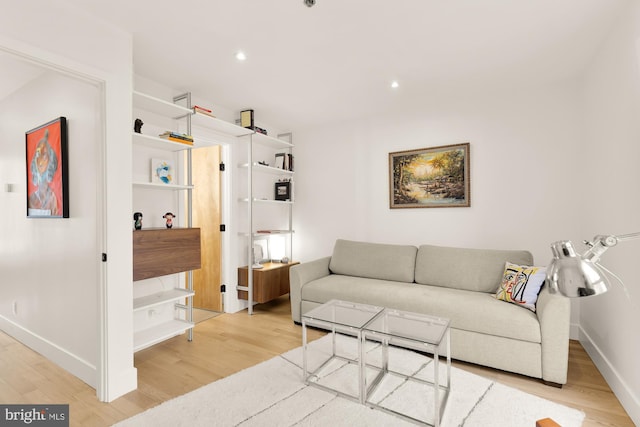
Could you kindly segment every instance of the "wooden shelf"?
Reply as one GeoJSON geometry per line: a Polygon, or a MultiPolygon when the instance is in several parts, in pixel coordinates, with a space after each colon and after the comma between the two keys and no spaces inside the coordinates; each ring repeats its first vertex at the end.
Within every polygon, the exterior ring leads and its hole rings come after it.
{"type": "Polygon", "coordinates": [[[201,251],[200,228],[176,228],[168,229],[145,229],[133,231],[133,281],[198,269],[201,268],[201,251]]]}
{"type": "Polygon", "coordinates": [[[160,292],[133,299],[133,308],[134,312],[171,302],[176,301],[195,295],[195,293],[186,289],[177,288],[166,291],[160,292]]]}
{"type": "Polygon", "coordinates": [[[150,328],[139,331],[134,334],[134,352],[165,340],[193,328],[196,324],[178,319],[173,319],[150,328]]]}

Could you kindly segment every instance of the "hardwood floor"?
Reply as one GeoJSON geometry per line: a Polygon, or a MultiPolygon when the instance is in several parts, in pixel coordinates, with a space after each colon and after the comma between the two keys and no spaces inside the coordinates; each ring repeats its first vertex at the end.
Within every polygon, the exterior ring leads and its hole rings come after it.
{"type": "MultiPolygon", "coordinates": [[[[0,332],[0,403],[70,403],[70,426],[109,426],[163,402],[268,359],[301,345],[301,328],[291,321],[288,296],[284,296],[272,302],[255,306],[253,317],[244,312],[224,314],[197,324],[192,343],[180,336],[135,354],[135,365],[138,370],[138,389],[108,404],[96,400],[95,390],[5,334],[0,332]]],[[[550,400],[582,410],[587,414],[583,427],[600,426],[633,427],[634,425],[578,341],[571,341],[570,346],[568,384],[561,389],[544,385],[538,380],[455,361],[455,366],[550,400]]],[[[309,340],[323,336],[320,331],[309,330],[309,340]]]]}

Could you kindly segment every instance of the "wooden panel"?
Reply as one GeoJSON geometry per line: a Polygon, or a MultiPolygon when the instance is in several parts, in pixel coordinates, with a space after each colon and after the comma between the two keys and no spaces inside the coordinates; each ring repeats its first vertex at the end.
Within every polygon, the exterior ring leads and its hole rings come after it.
{"type": "MultiPolygon", "coordinates": [[[[286,264],[276,263],[264,263],[262,269],[253,270],[253,300],[258,303],[262,303],[270,301],[288,293],[290,288],[289,275],[289,271],[290,267],[300,263],[296,262],[286,264]]],[[[241,286],[248,286],[248,267],[240,267],[238,270],[238,284],[241,286]]],[[[248,300],[248,291],[238,291],[238,298],[248,300]]]]}
{"type": "Polygon", "coordinates": [[[216,311],[222,311],[222,295],[220,290],[221,280],[221,243],[220,220],[220,174],[219,170],[220,158],[220,146],[200,148],[192,150],[192,177],[194,188],[192,192],[192,225],[201,229],[202,261],[202,268],[193,273],[193,286],[196,294],[193,299],[193,307],[216,311]]]}
{"type": "Polygon", "coordinates": [[[200,228],[179,228],[167,229],[157,229],[137,230],[133,231],[133,281],[138,280],[192,270],[201,268],[200,228]]]}

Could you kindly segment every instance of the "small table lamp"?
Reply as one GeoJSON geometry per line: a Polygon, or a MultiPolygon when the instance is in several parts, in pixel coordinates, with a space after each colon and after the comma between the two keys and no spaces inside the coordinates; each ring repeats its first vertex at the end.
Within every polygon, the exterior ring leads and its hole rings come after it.
{"type": "Polygon", "coordinates": [[[640,238],[640,232],[617,236],[610,235],[606,236],[597,235],[590,241],[584,241],[590,248],[581,255],[577,254],[571,241],[559,241],[552,244],[553,259],[547,269],[547,281],[551,293],[559,293],[568,297],[582,297],[602,294],[608,290],[609,286],[605,271],[619,280],[626,293],[627,291],[620,279],[611,272],[598,263],[601,255],[609,248],[622,241],[640,238]]]}

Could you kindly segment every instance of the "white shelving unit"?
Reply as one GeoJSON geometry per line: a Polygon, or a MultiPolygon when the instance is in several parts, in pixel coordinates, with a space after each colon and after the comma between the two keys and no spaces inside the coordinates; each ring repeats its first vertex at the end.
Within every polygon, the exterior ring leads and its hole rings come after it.
{"type": "Polygon", "coordinates": [[[247,197],[239,199],[247,205],[248,230],[240,234],[247,239],[247,263],[248,269],[247,286],[237,286],[237,291],[246,291],[248,296],[248,313],[253,314],[254,289],[253,276],[253,248],[256,241],[266,239],[274,235],[284,236],[288,238],[286,246],[286,255],[291,261],[292,257],[292,236],[294,232],[292,228],[292,215],[293,197],[289,200],[275,200],[275,184],[279,176],[290,181],[290,186],[293,186],[294,171],[263,164],[253,159],[259,149],[266,156],[275,160],[275,153],[285,153],[285,155],[292,155],[293,144],[291,133],[281,134],[276,138],[259,133],[253,133],[248,141],[247,162],[237,165],[247,171],[247,197]],[[279,225],[267,227],[258,226],[259,221],[263,225],[264,214],[260,207],[276,207],[282,211],[275,214],[271,213],[270,218],[279,225]],[[267,181],[271,188],[271,197],[257,195],[256,187],[259,181],[263,186],[267,181]]]}
{"type": "MultiPolygon", "coordinates": [[[[149,157],[163,152],[175,157],[175,165],[185,165],[186,169],[180,173],[187,178],[172,184],[153,183],[143,174],[134,175],[132,184],[134,192],[141,191],[152,200],[155,196],[161,199],[163,191],[175,199],[187,195],[181,220],[187,219],[187,227],[191,227],[191,191],[194,187],[191,183],[191,150],[230,142],[237,138],[248,144],[248,160],[243,166],[248,180],[247,215],[250,231],[242,234],[248,243],[248,259],[251,260],[253,242],[271,235],[279,235],[289,237],[287,255],[291,259],[292,235],[292,201],[276,201],[274,195],[274,184],[279,177],[291,180],[295,172],[253,162],[253,155],[259,147],[271,153],[282,152],[290,154],[293,147],[290,134],[279,135],[277,139],[211,116],[191,110],[191,95],[186,94],[175,97],[172,102],[137,91],[133,94],[134,111],[150,113],[149,121],[145,118],[141,134],[133,132],[134,158],[136,153],[153,153],[149,157]],[[257,230],[256,219],[263,216],[258,210],[260,206],[271,206],[285,211],[277,216],[286,220],[269,230],[257,230]],[[165,130],[179,130],[194,137],[193,145],[172,141],[155,136],[165,130]],[[271,198],[266,199],[255,196],[253,182],[259,175],[269,180],[271,198]],[[168,119],[173,125],[154,123],[154,119],[163,122],[168,119]]],[[[194,328],[192,308],[193,286],[191,271],[184,286],[146,293],[134,299],[133,304],[134,317],[141,318],[144,326],[138,325],[134,334],[134,350],[137,351],[187,331],[189,341],[194,328]],[[159,322],[154,319],[155,313],[162,313],[173,309],[174,315],[170,318],[163,317],[159,322]]],[[[250,273],[248,286],[237,288],[247,290],[251,300],[253,296],[253,281],[250,273]]],[[[252,314],[252,304],[249,304],[249,313],[252,314]]],[[[137,168],[143,167],[143,163],[138,163],[137,168]]]]}
{"type": "MultiPolygon", "coordinates": [[[[294,171],[264,165],[254,160],[254,154],[261,150],[273,156],[279,152],[292,153],[291,134],[282,134],[275,138],[205,114],[195,113],[191,108],[176,104],[176,100],[191,105],[190,94],[180,95],[171,102],[136,91],[133,94],[134,109],[152,113],[158,117],[186,121],[186,133],[194,136],[193,146],[156,137],[152,132],[144,133],[149,124],[143,125],[143,133],[132,133],[134,147],[155,152],[161,150],[172,155],[186,157],[188,182],[179,182],[171,185],[151,183],[145,176],[134,176],[133,190],[155,193],[161,191],[187,195],[185,210],[190,211],[191,191],[190,149],[216,145],[231,138],[240,138],[248,144],[246,162],[239,166],[244,169],[247,177],[247,197],[243,200],[247,207],[248,230],[240,233],[247,243],[247,257],[249,268],[248,286],[237,286],[238,290],[248,291],[249,301],[253,300],[253,288],[252,259],[254,242],[272,235],[279,235],[287,238],[286,255],[292,260],[292,212],[293,200],[283,201],[275,200],[275,183],[279,178],[293,181],[294,171]],[[265,215],[260,212],[262,208],[279,210],[275,216],[279,219],[270,227],[263,227],[265,215]],[[270,186],[269,197],[257,194],[255,182],[270,186]],[[203,129],[202,138],[196,129],[203,129]],[[216,136],[222,137],[216,141],[216,136]]],[[[155,310],[160,310],[164,307],[173,306],[186,311],[186,319],[174,318],[146,328],[138,328],[134,338],[134,347],[136,351],[187,331],[191,341],[192,337],[192,300],[193,295],[191,274],[185,287],[161,291],[135,298],[133,304],[135,314],[141,315],[147,312],[150,319],[155,310]]],[[[191,227],[190,212],[188,216],[187,226],[191,227]]],[[[252,306],[250,301],[248,310],[252,314],[252,306]]]]}
{"type": "MultiPolygon", "coordinates": [[[[179,334],[187,332],[189,341],[192,340],[193,317],[192,304],[193,290],[191,273],[189,270],[185,288],[177,288],[157,291],[134,299],[133,304],[134,315],[148,313],[148,321],[144,324],[135,328],[134,339],[134,352],[179,334]],[[163,312],[172,312],[172,317],[165,316],[159,321],[155,321],[154,314],[163,312]],[[186,313],[181,316],[179,312],[186,313]]],[[[166,118],[170,120],[186,120],[189,130],[192,109],[139,92],[133,92],[133,98],[134,109],[144,114],[166,118]]],[[[135,190],[153,190],[156,197],[166,205],[180,205],[175,196],[168,197],[173,202],[167,203],[167,197],[162,196],[161,192],[187,192],[188,201],[184,209],[187,219],[187,227],[191,227],[191,218],[190,193],[193,188],[191,181],[190,161],[187,161],[186,169],[175,175],[183,175],[186,182],[182,182],[178,179],[176,184],[163,184],[153,183],[148,180],[134,180],[133,184],[135,200],[135,190]]],[[[191,145],[172,141],[152,135],[133,132],[132,139],[134,147],[143,147],[151,153],[162,151],[169,153],[178,165],[182,159],[178,152],[189,160],[190,156],[191,145]]],[[[147,161],[155,154],[149,154],[147,161]]],[[[178,126],[173,126],[169,129],[174,129],[178,126]]],[[[169,127],[164,126],[166,131],[169,127]]],[[[175,281],[180,283],[179,278],[175,281]]]]}

